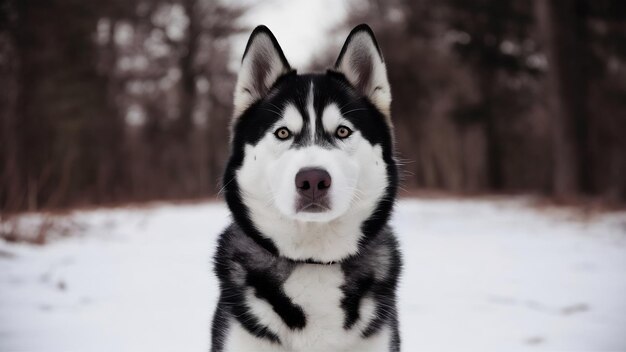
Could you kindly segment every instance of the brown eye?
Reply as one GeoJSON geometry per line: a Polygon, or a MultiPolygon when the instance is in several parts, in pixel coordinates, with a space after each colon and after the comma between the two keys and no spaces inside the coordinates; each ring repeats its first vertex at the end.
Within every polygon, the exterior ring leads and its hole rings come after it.
{"type": "Polygon", "coordinates": [[[291,132],[286,127],[282,127],[278,129],[277,129],[274,134],[277,138],[281,140],[285,140],[291,137],[291,132]]]}
{"type": "Polygon", "coordinates": [[[339,138],[343,139],[348,137],[352,134],[352,130],[349,128],[345,126],[339,126],[336,131],[336,136],[339,138]]]}

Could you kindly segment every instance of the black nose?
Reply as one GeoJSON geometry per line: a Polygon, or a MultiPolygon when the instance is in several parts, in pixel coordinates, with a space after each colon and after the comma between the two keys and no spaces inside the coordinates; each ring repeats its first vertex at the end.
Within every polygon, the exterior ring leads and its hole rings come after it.
{"type": "Polygon", "coordinates": [[[326,170],[318,168],[303,168],[296,174],[295,183],[297,190],[303,196],[312,199],[318,198],[324,196],[327,192],[331,185],[331,179],[330,175],[326,170]]]}

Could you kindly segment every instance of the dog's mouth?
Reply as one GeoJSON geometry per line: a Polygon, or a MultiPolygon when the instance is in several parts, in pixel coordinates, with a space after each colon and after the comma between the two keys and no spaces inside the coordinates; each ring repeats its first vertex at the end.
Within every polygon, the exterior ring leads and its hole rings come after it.
{"type": "Polygon", "coordinates": [[[324,196],[316,199],[313,199],[304,197],[300,197],[297,203],[296,208],[296,213],[319,213],[329,211],[331,210],[329,202],[328,197],[324,196]]]}

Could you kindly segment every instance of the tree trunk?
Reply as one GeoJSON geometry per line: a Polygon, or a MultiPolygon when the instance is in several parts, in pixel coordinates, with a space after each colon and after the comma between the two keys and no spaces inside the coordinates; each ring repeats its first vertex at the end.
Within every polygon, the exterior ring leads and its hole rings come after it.
{"type": "Polygon", "coordinates": [[[487,186],[492,190],[499,191],[503,190],[502,155],[502,150],[499,137],[500,133],[497,127],[497,117],[494,112],[495,99],[494,99],[496,83],[496,73],[494,69],[490,68],[484,68],[479,78],[479,83],[483,98],[482,104],[484,108],[482,112],[485,139],[486,145],[487,186]]]}
{"type": "Polygon", "coordinates": [[[196,0],[186,0],[183,5],[189,22],[186,35],[184,42],[184,51],[179,60],[179,66],[181,74],[180,107],[176,136],[179,143],[188,143],[193,123],[193,116],[196,99],[196,73],[195,60],[198,50],[201,31],[199,20],[196,13],[196,0]]]}
{"type": "Polygon", "coordinates": [[[538,23],[545,43],[549,67],[548,71],[547,102],[552,115],[553,169],[552,192],[557,196],[565,196],[591,192],[590,163],[588,143],[587,100],[586,102],[587,83],[586,64],[587,50],[585,50],[586,24],[580,12],[581,1],[563,0],[535,0],[538,23]]]}

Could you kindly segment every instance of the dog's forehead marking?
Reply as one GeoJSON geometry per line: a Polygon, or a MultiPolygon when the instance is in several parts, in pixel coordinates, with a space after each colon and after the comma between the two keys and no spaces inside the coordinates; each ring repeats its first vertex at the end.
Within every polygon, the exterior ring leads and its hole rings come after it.
{"type": "Polygon", "coordinates": [[[314,91],[313,82],[311,82],[309,91],[307,99],[307,111],[310,123],[309,129],[311,136],[311,141],[313,142],[315,141],[316,129],[316,116],[314,106],[314,91]]]}
{"type": "Polygon", "coordinates": [[[290,130],[297,133],[302,130],[304,122],[303,123],[303,118],[296,106],[292,102],[286,105],[283,111],[283,118],[284,122],[290,130]]]}

